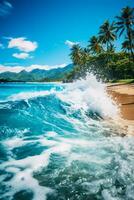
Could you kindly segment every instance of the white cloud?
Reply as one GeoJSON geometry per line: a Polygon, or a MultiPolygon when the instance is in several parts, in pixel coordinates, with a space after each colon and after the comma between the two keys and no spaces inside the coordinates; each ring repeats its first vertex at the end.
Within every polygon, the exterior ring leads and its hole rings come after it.
{"type": "Polygon", "coordinates": [[[38,46],[37,42],[34,42],[30,41],[23,37],[18,37],[20,38],[10,38],[9,45],[8,43],[8,48],[15,48],[21,51],[26,52],[30,52],[35,51],[38,46]]]}
{"type": "Polygon", "coordinates": [[[15,53],[14,52],[13,57],[20,59],[25,59],[29,57],[29,54],[27,53],[15,53]]]}
{"type": "Polygon", "coordinates": [[[71,48],[75,45],[80,43],[78,42],[73,42],[69,40],[67,40],[66,39],[65,44],[69,46],[69,48],[71,48]]]}
{"type": "Polygon", "coordinates": [[[35,64],[37,65],[23,66],[18,66],[20,65],[16,66],[10,66],[0,65],[0,73],[7,72],[7,71],[19,73],[20,71],[24,70],[28,72],[29,72],[35,69],[49,70],[52,69],[63,68],[68,64],[53,65],[54,66],[46,65],[41,65],[35,64]]]}
{"type": "Polygon", "coordinates": [[[9,15],[13,7],[12,4],[7,1],[5,1],[3,0],[0,4],[0,16],[5,16],[9,15]]]}

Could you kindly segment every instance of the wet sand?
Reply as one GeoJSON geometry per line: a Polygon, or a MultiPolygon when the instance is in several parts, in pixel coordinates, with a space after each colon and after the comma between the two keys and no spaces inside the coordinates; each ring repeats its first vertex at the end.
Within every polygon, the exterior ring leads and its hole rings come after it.
{"type": "Polygon", "coordinates": [[[113,99],[119,106],[120,110],[120,114],[119,123],[125,128],[127,132],[134,135],[134,84],[110,84],[107,86],[107,90],[110,95],[113,99]]]}

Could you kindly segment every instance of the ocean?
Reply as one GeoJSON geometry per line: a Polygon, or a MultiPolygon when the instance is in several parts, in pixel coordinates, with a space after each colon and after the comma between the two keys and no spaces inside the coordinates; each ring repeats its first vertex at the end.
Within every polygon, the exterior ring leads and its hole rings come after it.
{"type": "Polygon", "coordinates": [[[118,107],[107,94],[106,89],[106,85],[97,81],[93,75],[89,75],[83,80],[79,80],[73,83],[61,84],[63,83],[1,83],[0,86],[0,200],[134,200],[134,137],[126,135],[121,136],[121,129],[114,124],[119,111],[118,107]],[[113,123],[109,123],[109,119],[113,119],[113,123]]]}

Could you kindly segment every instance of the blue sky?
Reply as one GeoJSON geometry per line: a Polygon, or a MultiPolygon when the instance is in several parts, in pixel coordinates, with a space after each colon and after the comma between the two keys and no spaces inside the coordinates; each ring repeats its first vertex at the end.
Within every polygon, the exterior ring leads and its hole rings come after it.
{"type": "MultiPolygon", "coordinates": [[[[0,63],[2,66],[7,65],[12,67],[16,65],[29,66],[34,64],[39,65],[51,65],[49,66],[57,65],[65,63],[70,63],[69,54],[70,52],[67,40],[74,42],[80,42],[81,45],[86,45],[90,37],[97,34],[99,26],[107,19],[112,21],[116,15],[120,13],[121,8],[125,7],[126,5],[133,6],[133,0],[0,0],[0,63]]],[[[120,43],[117,43],[119,48],[120,43]]]]}

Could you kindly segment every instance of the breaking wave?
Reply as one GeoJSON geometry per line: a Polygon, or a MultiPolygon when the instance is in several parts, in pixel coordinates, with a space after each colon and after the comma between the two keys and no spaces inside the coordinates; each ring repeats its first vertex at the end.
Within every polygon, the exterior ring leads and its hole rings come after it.
{"type": "Polygon", "coordinates": [[[119,200],[134,199],[134,161],[134,138],[130,136],[120,137],[121,129],[103,119],[114,118],[118,115],[118,108],[107,94],[105,84],[98,82],[93,75],[89,75],[83,80],[79,80],[73,83],[67,84],[20,84],[9,84],[0,86],[1,93],[0,112],[0,135],[1,139],[0,148],[0,180],[1,184],[0,191],[0,199],[3,200],[61,200],[72,199],[85,200],[92,199],[119,200]]]}

